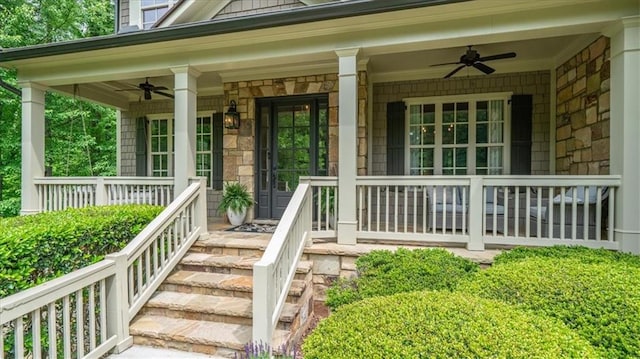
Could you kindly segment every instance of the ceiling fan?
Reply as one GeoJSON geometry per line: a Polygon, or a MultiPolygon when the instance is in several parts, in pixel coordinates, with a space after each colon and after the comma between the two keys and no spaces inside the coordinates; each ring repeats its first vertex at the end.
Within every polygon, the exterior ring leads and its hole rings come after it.
{"type": "Polygon", "coordinates": [[[168,88],[164,86],[156,86],[148,82],[148,78],[146,78],[144,83],[139,84],[136,89],[121,89],[115,91],[137,91],[141,90],[144,91],[144,100],[152,100],[152,93],[158,94],[173,99],[174,97],[173,95],[162,91],[164,90],[168,90],[168,88]]]}
{"type": "Polygon", "coordinates": [[[459,71],[465,67],[472,66],[486,74],[491,74],[496,70],[491,67],[486,65],[483,62],[494,60],[510,58],[516,57],[516,52],[511,52],[481,57],[480,54],[469,45],[466,53],[461,56],[458,62],[453,62],[437,64],[430,66],[437,66],[458,64],[461,65],[446,75],[444,78],[448,78],[452,76],[459,71]]]}

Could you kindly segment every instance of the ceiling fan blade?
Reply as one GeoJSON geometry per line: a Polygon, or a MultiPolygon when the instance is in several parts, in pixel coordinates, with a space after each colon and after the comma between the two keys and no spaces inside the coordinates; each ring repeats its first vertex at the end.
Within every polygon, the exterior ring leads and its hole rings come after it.
{"type": "Polygon", "coordinates": [[[467,66],[463,64],[452,71],[444,77],[445,79],[450,77],[452,76],[463,68],[467,66]]]}
{"type": "Polygon", "coordinates": [[[458,62],[441,63],[437,64],[429,65],[432,67],[436,66],[451,65],[456,64],[460,64],[459,60],[458,62]]]}
{"type": "Polygon", "coordinates": [[[501,59],[512,58],[516,57],[516,53],[514,52],[511,52],[507,53],[492,55],[479,58],[478,61],[485,61],[496,60],[501,59]]]}
{"type": "Polygon", "coordinates": [[[170,98],[174,99],[174,95],[173,95],[163,92],[155,90],[153,92],[160,95],[170,98]]]}
{"type": "Polygon", "coordinates": [[[486,74],[490,74],[494,72],[496,70],[482,63],[478,62],[477,62],[472,65],[472,66],[486,74]]]}
{"type": "Polygon", "coordinates": [[[164,86],[153,86],[153,91],[162,90],[168,90],[168,88],[164,86]]]}

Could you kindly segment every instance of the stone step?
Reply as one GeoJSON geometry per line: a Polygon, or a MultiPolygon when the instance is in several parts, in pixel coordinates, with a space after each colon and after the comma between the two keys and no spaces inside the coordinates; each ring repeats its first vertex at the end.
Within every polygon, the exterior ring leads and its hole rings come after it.
{"type": "MultiPolygon", "coordinates": [[[[252,331],[251,326],[234,324],[192,320],[149,315],[140,315],[132,322],[129,329],[135,344],[197,352],[229,358],[233,358],[238,354],[242,353],[244,345],[252,341],[252,331]]],[[[287,341],[289,335],[287,331],[275,330],[272,344],[272,348],[277,348],[287,341]]]]}
{"type": "MultiPolygon", "coordinates": [[[[182,259],[177,268],[178,270],[194,271],[251,276],[253,272],[253,265],[261,258],[257,257],[247,257],[228,255],[197,252],[189,252],[182,259]]],[[[313,263],[309,261],[300,261],[296,271],[296,279],[304,279],[311,270],[313,263]]]]}
{"type": "MultiPolygon", "coordinates": [[[[252,299],[253,284],[252,283],[252,276],[237,275],[231,274],[212,273],[193,271],[180,270],[171,274],[161,285],[159,289],[163,291],[168,291],[230,297],[252,299]]],[[[307,284],[306,280],[293,280],[288,296],[287,302],[294,303],[303,295],[307,284]]]]}
{"type": "Polygon", "coordinates": [[[271,234],[247,233],[234,233],[233,235],[223,232],[213,232],[204,235],[193,244],[190,250],[192,252],[229,255],[247,257],[261,257],[271,238],[271,234]]]}
{"type": "MultiPolygon", "coordinates": [[[[243,298],[224,297],[189,293],[160,291],[155,293],[142,310],[142,315],[162,316],[173,318],[195,320],[209,321],[252,326],[252,300],[243,298]]],[[[299,309],[299,305],[289,303],[285,303],[280,318],[278,325],[278,329],[289,330],[299,309]]]]}

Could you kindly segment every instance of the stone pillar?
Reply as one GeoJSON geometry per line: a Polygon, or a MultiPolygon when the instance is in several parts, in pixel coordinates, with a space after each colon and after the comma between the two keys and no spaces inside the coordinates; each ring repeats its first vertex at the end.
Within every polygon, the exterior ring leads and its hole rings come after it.
{"type": "Polygon", "coordinates": [[[40,212],[39,204],[39,200],[34,182],[34,177],[39,177],[44,176],[45,165],[44,148],[45,112],[45,88],[29,82],[22,84],[22,137],[21,141],[22,149],[21,198],[21,214],[31,214],[40,212]]]}
{"type": "Polygon", "coordinates": [[[623,19],[610,31],[611,43],[611,109],[610,174],[621,176],[622,185],[615,194],[615,219],[614,234],[615,240],[619,242],[622,251],[640,253],[640,222],[637,217],[640,212],[640,163],[637,158],[640,152],[640,16],[635,16],[623,19]]]}
{"type": "Polygon", "coordinates": [[[174,143],[175,149],[174,172],[174,195],[176,197],[188,187],[189,183],[189,178],[196,175],[195,167],[196,155],[196,127],[197,105],[197,78],[200,74],[197,70],[188,66],[175,67],[170,69],[175,73],[174,93],[175,97],[174,102],[174,126],[175,138],[174,143]]]}
{"type": "Polygon", "coordinates": [[[358,113],[358,89],[357,56],[359,49],[336,50],[339,60],[339,110],[338,114],[339,128],[338,148],[339,152],[338,173],[338,186],[339,190],[338,207],[337,242],[341,244],[356,244],[356,231],[357,227],[356,212],[356,188],[357,158],[358,154],[357,147],[358,113]]]}

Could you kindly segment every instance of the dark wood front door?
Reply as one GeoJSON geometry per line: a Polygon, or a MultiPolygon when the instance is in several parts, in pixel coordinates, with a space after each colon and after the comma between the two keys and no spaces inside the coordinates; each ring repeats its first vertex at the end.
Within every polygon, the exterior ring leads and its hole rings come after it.
{"type": "Polygon", "coordinates": [[[289,202],[299,182],[299,176],[327,175],[328,155],[328,112],[326,95],[261,99],[256,101],[257,121],[257,184],[258,202],[257,207],[257,218],[280,218],[289,202]]]}

